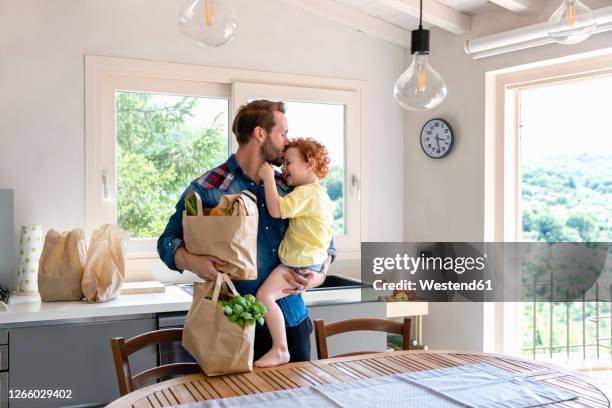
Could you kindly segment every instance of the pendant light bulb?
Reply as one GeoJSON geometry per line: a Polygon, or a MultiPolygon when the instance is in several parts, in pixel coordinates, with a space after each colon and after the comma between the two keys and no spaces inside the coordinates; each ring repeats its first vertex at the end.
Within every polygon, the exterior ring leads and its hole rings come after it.
{"type": "Polygon", "coordinates": [[[181,11],[178,24],[181,32],[201,46],[218,47],[227,43],[235,37],[238,26],[236,17],[231,7],[227,4],[227,0],[188,0],[184,5],[181,11]]]}
{"type": "Polygon", "coordinates": [[[413,57],[412,61],[408,68],[402,73],[396,82],[394,88],[394,96],[398,104],[404,109],[417,111],[431,109],[439,105],[445,98],[447,94],[447,89],[445,81],[436,70],[432,68],[428,60],[430,32],[422,28],[422,0],[420,1],[420,11],[419,28],[411,32],[411,53],[413,57]]]}
{"type": "Polygon", "coordinates": [[[553,14],[550,18],[548,24],[548,32],[550,37],[555,41],[562,44],[575,44],[585,40],[591,36],[594,31],[596,26],[596,22],[594,14],[591,9],[586,6],[579,0],[563,0],[562,4],[553,14]]]}
{"type": "Polygon", "coordinates": [[[447,94],[447,88],[444,79],[440,76],[436,70],[432,68],[428,61],[428,57],[426,53],[415,53],[412,62],[408,68],[398,79],[394,88],[394,96],[398,104],[405,109],[417,111],[431,109],[439,105],[445,98],[447,94]]]}

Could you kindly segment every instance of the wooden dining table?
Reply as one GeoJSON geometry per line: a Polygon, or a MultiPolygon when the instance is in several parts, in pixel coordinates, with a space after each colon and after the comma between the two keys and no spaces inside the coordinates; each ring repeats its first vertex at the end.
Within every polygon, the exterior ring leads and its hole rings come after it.
{"type": "Polygon", "coordinates": [[[487,363],[505,370],[577,395],[577,399],[542,406],[553,408],[609,408],[612,394],[605,384],[600,384],[585,375],[540,362],[502,355],[451,351],[425,351],[419,350],[376,353],[354,356],[288,364],[271,368],[255,368],[253,372],[210,377],[203,374],[188,375],[161,382],[139,389],[112,402],[106,407],[113,408],[145,408],[166,407],[180,404],[317,385],[352,381],[395,374],[482,363],[487,363]]]}

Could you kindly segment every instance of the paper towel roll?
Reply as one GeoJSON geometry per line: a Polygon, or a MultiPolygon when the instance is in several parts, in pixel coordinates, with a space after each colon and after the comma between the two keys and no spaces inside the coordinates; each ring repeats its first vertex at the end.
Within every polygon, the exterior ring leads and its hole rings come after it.
{"type": "Polygon", "coordinates": [[[18,277],[17,290],[17,294],[34,294],[38,293],[38,267],[43,247],[44,239],[43,230],[42,226],[21,226],[20,251],[20,255],[19,268],[17,273],[18,277]]]}

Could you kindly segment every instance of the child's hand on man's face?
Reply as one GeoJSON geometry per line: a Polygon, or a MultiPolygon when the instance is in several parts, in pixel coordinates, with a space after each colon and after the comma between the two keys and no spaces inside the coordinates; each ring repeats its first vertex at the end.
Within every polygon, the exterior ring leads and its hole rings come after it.
{"type": "Polygon", "coordinates": [[[267,179],[274,179],[274,170],[272,166],[268,163],[266,162],[262,164],[258,170],[258,174],[264,181],[267,179]]]}

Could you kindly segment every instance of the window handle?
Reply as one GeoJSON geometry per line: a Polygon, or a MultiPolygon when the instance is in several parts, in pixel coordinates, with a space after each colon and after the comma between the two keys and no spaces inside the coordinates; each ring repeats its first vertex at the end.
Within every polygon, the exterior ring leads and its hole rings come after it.
{"type": "Polygon", "coordinates": [[[356,189],[357,195],[357,199],[360,200],[361,188],[361,182],[359,177],[355,174],[352,177],[352,186],[356,189]]]}
{"type": "Polygon", "coordinates": [[[106,170],[103,170],[101,175],[103,190],[103,199],[109,199],[108,179],[108,174],[106,170]]]}

